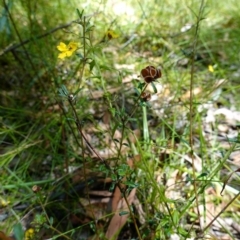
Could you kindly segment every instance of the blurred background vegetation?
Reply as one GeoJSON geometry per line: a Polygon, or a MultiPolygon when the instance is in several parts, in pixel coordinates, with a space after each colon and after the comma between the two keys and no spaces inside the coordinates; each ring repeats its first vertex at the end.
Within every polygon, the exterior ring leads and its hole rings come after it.
{"type": "MultiPolygon", "coordinates": [[[[1,84],[0,101],[0,196],[7,204],[2,202],[2,206],[8,217],[0,222],[0,227],[9,235],[15,224],[38,203],[38,199],[31,189],[33,185],[39,184],[44,190],[44,197],[50,194],[53,189],[47,184],[63,175],[66,165],[78,166],[82,164],[82,155],[68,120],[73,117],[68,109],[67,116],[63,114],[62,106],[59,102],[58,89],[64,84],[70,93],[76,93],[76,106],[77,112],[86,125],[86,129],[92,125],[96,126],[104,117],[106,112],[112,112],[115,105],[122,107],[130,114],[134,109],[136,98],[134,88],[138,87],[138,81],[141,69],[149,65],[162,68],[162,78],[158,81],[157,90],[161,92],[157,97],[157,101],[148,112],[148,120],[158,118],[158,122],[150,126],[150,139],[154,139],[154,144],[143,153],[143,141],[140,137],[136,146],[138,154],[159,160],[159,149],[181,142],[182,146],[173,150],[177,153],[162,163],[151,163],[147,168],[151,168],[154,173],[160,171],[167,173],[168,177],[177,169],[187,173],[186,166],[178,161],[178,156],[189,151],[189,146],[184,145],[189,138],[190,129],[187,121],[189,114],[189,98],[190,80],[193,75],[193,89],[197,89],[195,104],[212,103],[239,111],[239,94],[240,4],[238,0],[219,1],[209,0],[204,1],[180,0],[161,1],[153,0],[131,0],[127,1],[113,0],[91,1],[67,0],[2,0],[0,7],[0,80],[1,84]],[[73,40],[83,46],[83,28],[78,22],[77,8],[86,18],[92,27],[87,36],[87,47],[89,60],[82,73],[84,51],[82,46],[73,57],[59,60],[57,46],[61,42],[68,43],[73,40]],[[105,33],[110,29],[117,33],[119,37],[108,41],[105,33]],[[197,40],[197,48],[194,54],[194,68],[192,73],[192,61],[193,47],[197,40]],[[18,204],[26,206],[22,211],[15,209],[18,204]],[[198,13],[202,3],[204,12],[198,13]],[[196,36],[196,28],[199,23],[199,31],[196,36]],[[119,90],[111,92],[115,87],[119,90]],[[215,91],[218,86],[219,91],[215,91]]],[[[148,199],[143,190],[153,179],[144,176],[140,184],[141,201],[154,206],[148,213],[153,219],[159,201],[153,202],[159,189],[153,191],[148,199]]],[[[194,134],[200,138],[201,157],[205,156],[209,144],[202,138],[200,126],[206,110],[199,113],[194,108],[194,134]]],[[[143,132],[141,107],[135,114],[134,128],[143,132]]],[[[107,146],[101,136],[97,136],[100,140],[92,142],[96,148],[103,149],[107,146]]],[[[208,169],[216,163],[208,159],[202,169],[208,169]]],[[[160,231],[155,224],[149,224],[149,230],[160,231]]],[[[120,156],[131,156],[135,154],[132,149],[120,156]]],[[[159,239],[169,238],[164,230],[159,239]]],[[[119,119],[112,117],[110,125],[116,123],[119,119]]],[[[144,166],[138,167],[145,171],[144,166]]],[[[69,227],[66,231],[73,229],[69,227]]]]}

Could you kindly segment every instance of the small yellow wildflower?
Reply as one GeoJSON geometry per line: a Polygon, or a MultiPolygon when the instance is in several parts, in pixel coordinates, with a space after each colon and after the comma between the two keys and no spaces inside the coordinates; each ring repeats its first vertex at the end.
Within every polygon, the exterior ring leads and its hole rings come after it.
{"type": "Polygon", "coordinates": [[[5,207],[11,202],[2,198],[0,198],[0,207],[5,207]]]}
{"type": "Polygon", "coordinates": [[[111,30],[108,30],[106,33],[107,38],[110,40],[116,38],[118,38],[120,36],[111,30]]]}
{"type": "Polygon", "coordinates": [[[58,56],[58,58],[63,59],[66,57],[70,57],[73,53],[74,52],[77,50],[78,44],[75,42],[70,42],[67,46],[65,43],[61,42],[60,43],[57,47],[57,49],[61,52],[58,56]]]}
{"type": "Polygon", "coordinates": [[[214,72],[214,69],[212,65],[208,65],[208,68],[209,72],[214,72]]]}
{"type": "Polygon", "coordinates": [[[24,240],[29,240],[33,239],[34,235],[34,229],[33,228],[29,228],[27,231],[26,229],[25,236],[24,240]]]}

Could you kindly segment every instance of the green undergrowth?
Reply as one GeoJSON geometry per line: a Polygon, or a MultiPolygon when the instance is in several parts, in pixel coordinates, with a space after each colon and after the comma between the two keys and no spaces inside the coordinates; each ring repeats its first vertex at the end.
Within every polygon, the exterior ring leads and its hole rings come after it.
{"type": "MultiPolygon", "coordinates": [[[[13,232],[20,236],[26,229],[34,228],[34,239],[78,239],[76,234],[89,234],[103,240],[112,215],[106,212],[98,219],[88,216],[88,221],[76,224],[69,216],[69,208],[74,216],[84,216],[82,206],[75,200],[79,198],[91,199],[89,192],[93,188],[113,191],[116,186],[121,189],[121,196],[126,200],[133,189],[137,188],[137,196],[145,213],[142,221],[135,207],[129,206],[119,214],[129,214],[128,220],[119,236],[120,240],[126,232],[130,235],[128,239],[168,239],[175,233],[182,239],[206,235],[210,227],[195,230],[200,220],[200,212],[195,209],[203,204],[203,215],[206,221],[206,190],[211,186],[217,189],[222,181],[220,173],[232,151],[238,147],[238,140],[228,149],[220,148],[217,143],[213,146],[205,139],[202,128],[207,109],[200,111],[198,107],[211,102],[230,108],[234,106],[238,111],[239,75],[239,14],[240,6],[237,0],[226,3],[219,1],[182,1],[172,0],[165,3],[154,1],[84,1],[25,1],[3,1],[1,5],[0,26],[1,37],[0,42],[1,87],[0,126],[0,205],[6,219],[0,221],[0,229],[8,235],[13,232]],[[147,84],[140,72],[148,66],[159,68],[162,73],[147,84]],[[60,52],[57,48],[61,42],[74,45],[65,53],[72,56],[58,58],[60,52]],[[77,189],[74,180],[68,178],[72,168],[80,168],[80,182],[77,189]],[[155,101],[145,101],[140,95],[151,86],[153,90],[151,94],[155,101]],[[95,184],[100,179],[111,178],[111,184],[95,184]],[[31,211],[35,214],[30,220],[23,220],[31,211]],[[128,164],[129,158],[135,162],[132,169],[128,164]],[[233,99],[230,103],[229,94],[233,99]]],[[[226,203],[231,203],[234,196],[230,195],[226,203]]],[[[221,202],[218,194],[213,201],[221,202]]],[[[239,208],[239,198],[234,204],[239,208]]],[[[232,212],[232,219],[238,219],[232,212]]],[[[29,239],[25,232],[25,239],[29,239]]]]}

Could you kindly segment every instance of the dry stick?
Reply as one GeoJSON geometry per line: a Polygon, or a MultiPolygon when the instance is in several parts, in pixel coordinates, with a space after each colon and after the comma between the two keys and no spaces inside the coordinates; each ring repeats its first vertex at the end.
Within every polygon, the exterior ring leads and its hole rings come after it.
{"type": "Polygon", "coordinates": [[[45,33],[34,38],[27,39],[23,41],[20,42],[20,43],[12,45],[13,46],[8,47],[0,52],[0,56],[5,54],[18,48],[22,46],[22,47],[26,44],[34,40],[35,39],[40,39],[49,35],[60,29],[69,27],[74,21],[72,21],[66,24],[61,25],[45,33]]]}
{"type": "MultiPolygon", "coordinates": [[[[79,119],[75,108],[73,104],[73,100],[72,95],[69,95],[68,99],[69,103],[70,104],[74,114],[76,120],[75,121],[77,128],[80,134],[81,135],[90,151],[96,155],[101,161],[105,166],[108,169],[114,174],[116,174],[111,168],[108,164],[98,153],[91,145],[84,134],[83,133],[81,123],[79,119]]],[[[133,214],[124,191],[121,186],[119,182],[119,180],[116,184],[118,188],[119,188],[128,207],[130,215],[132,219],[136,230],[139,238],[140,240],[142,239],[137,225],[136,220],[133,214]]]]}
{"type": "MultiPolygon", "coordinates": [[[[193,175],[194,179],[196,179],[195,164],[195,162],[193,154],[193,111],[193,93],[194,73],[194,67],[195,67],[194,63],[195,59],[196,51],[198,40],[198,36],[201,18],[203,11],[204,4],[204,0],[202,0],[201,3],[197,17],[196,29],[195,31],[193,49],[192,47],[191,63],[191,67],[190,86],[190,102],[189,106],[190,118],[189,116],[190,122],[190,136],[189,143],[191,151],[191,156],[193,167],[193,175]]],[[[196,205],[198,214],[198,218],[200,219],[199,202],[198,200],[197,187],[196,181],[194,181],[194,191],[196,198],[196,205]]]]}

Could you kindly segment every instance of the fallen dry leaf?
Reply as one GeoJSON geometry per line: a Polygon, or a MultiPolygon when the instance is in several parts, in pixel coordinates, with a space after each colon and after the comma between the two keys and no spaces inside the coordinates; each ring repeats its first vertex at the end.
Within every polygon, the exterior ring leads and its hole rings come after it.
{"type": "Polygon", "coordinates": [[[14,240],[14,238],[6,236],[4,232],[0,231],[0,240],[14,240]]]}
{"type": "MultiPolygon", "coordinates": [[[[106,238],[109,239],[115,239],[117,235],[125,224],[129,216],[129,213],[123,215],[119,215],[121,214],[121,212],[127,211],[127,212],[129,211],[128,206],[124,198],[122,198],[119,202],[117,206],[117,209],[112,219],[111,220],[106,233],[106,238]]],[[[134,188],[130,193],[128,197],[127,198],[128,204],[130,205],[133,203],[136,192],[136,188],[134,188]]]]}

